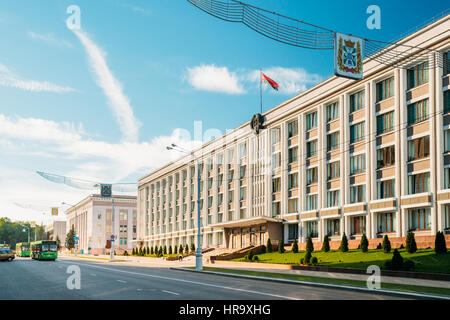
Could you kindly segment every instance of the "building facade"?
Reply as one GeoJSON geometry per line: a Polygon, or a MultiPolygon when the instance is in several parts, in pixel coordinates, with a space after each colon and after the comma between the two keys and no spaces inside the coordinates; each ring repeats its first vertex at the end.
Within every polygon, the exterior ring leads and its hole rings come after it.
{"type": "Polygon", "coordinates": [[[450,228],[450,95],[449,86],[450,14],[396,42],[405,46],[389,47],[377,57],[391,56],[394,49],[409,55],[407,61],[397,61],[396,67],[378,63],[376,57],[363,60],[364,78],[357,81],[333,76],[263,114],[264,126],[260,132],[255,133],[253,120],[204,145],[192,153],[201,161],[198,168],[191,156],[186,156],[155,171],[139,180],[138,199],[138,239],[148,245],[174,245],[196,243],[197,212],[196,207],[197,192],[201,194],[202,247],[241,248],[265,243],[269,237],[274,244],[281,239],[286,243],[295,239],[304,243],[309,235],[316,241],[321,241],[326,234],[333,240],[341,239],[344,232],[352,239],[357,239],[364,234],[369,238],[377,238],[387,234],[391,237],[403,237],[411,230],[418,236],[428,236],[450,228]],[[201,172],[201,187],[197,190],[196,169],[201,172]]]}
{"type": "Polygon", "coordinates": [[[98,195],[90,195],[66,211],[67,222],[66,227],[66,235],[73,226],[79,238],[78,249],[82,253],[103,254],[106,252],[107,243],[111,238],[112,233],[115,237],[114,246],[117,253],[121,253],[125,250],[130,251],[135,245],[137,234],[137,219],[136,196],[114,195],[114,214],[112,208],[112,198],[103,198],[98,195]]]}
{"type": "Polygon", "coordinates": [[[65,245],[65,241],[67,232],[66,229],[66,221],[53,221],[50,225],[45,228],[45,231],[50,233],[50,239],[55,240],[58,238],[60,242],[60,246],[62,249],[65,245]]]}

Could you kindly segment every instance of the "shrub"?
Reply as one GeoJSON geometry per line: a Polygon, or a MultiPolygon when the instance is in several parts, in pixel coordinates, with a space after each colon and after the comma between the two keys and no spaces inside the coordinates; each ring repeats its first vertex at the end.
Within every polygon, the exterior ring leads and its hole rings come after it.
{"type": "Polygon", "coordinates": [[[191,252],[195,252],[195,247],[194,243],[191,243],[191,248],[190,246],[191,252]]]}
{"type": "Polygon", "coordinates": [[[382,248],[384,253],[389,253],[391,250],[391,245],[389,239],[387,235],[385,235],[383,239],[382,248]]]}
{"type": "Polygon", "coordinates": [[[157,257],[159,253],[159,249],[158,246],[155,246],[155,250],[154,253],[157,257]]]}
{"type": "Polygon", "coordinates": [[[442,254],[447,252],[445,237],[443,233],[443,232],[438,231],[436,234],[435,241],[435,252],[439,254],[442,254]]]}
{"type": "Polygon", "coordinates": [[[267,252],[269,253],[273,251],[272,245],[270,239],[271,238],[268,238],[266,246],[267,248],[267,252]]]}
{"type": "Polygon", "coordinates": [[[365,234],[363,234],[361,239],[360,246],[362,252],[368,252],[368,246],[369,244],[367,238],[365,234]]]}
{"type": "Polygon", "coordinates": [[[314,250],[314,248],[311,236],[308,236],[306,244],[306,251],[309,252],[313,252],[314,250]]]}
{"type": "Polygon", "coordinates": [[[325,234],[323,243],[322,247],[322,251],[324,252],[328,252],[330,251],[329,238],[327,234],[326,236],[325,234]]]}
{"type": "Polygon", "coordinates": [[[161,247],[163,246],[159,247],[158,256],[159,257],[163,256],[163,247],[161,247]]]}
{"type": "Polygon", "coordinates": [[[391,266],[393,270],[400,270],[402,267],[403,263],[403,259],[401,255],[400,254],[396,248],[393,253],[393,256],[391,262],[391,266]]]}
{"type": "Polygon", "coordinates": [[[298,253],[298,246],[297,239],[294,239],[292,247],[292,252],[294,253],[298,253]]]}
{"type": "Polygon", "coordinates": [[[413,253],[417,251],[417,247],[414,236],[414,233],[410,231],[411,232],[408,232],[406,240],[406,251],[409,253],[413,253]]]}
{"type": "Polygon", "coordinates": [[[316,257],[312,257],[311,260],[311,264],[313,265],[317,265],[318,263],[318,258],[316,257]]]}
{"type": "Polygon", "coordinates": [[[182,244],[180,244],[179,249],[179,254],[183,254],[183,248],[182,244]]]}
{"type": "Polygon", "coordinates": [[[135,255],[135,249],[133,247],[132,251],[132,255],[135,255]]]}
{"type": "Polygon", "coordinates": [[[266,253],[266,247],[267,246],[263,245],[261,247],[261,253],[266,253]]]}
{"type": "Polygon", "coordinates": [[[173,253],[171,244],[169,247],[169,249],[168,253],[171,254],[173,253]]]}
{"type": "Polygon", "coordinates": [[[128,253],[126,249],[123,254],[123,256],[128,256],[128,253]]]}
{"type": "Polygon", "coordinates": [[[154,248],[152,245],[150,249],[150,254],[153,255],[154,253],[154,248]]]}
{"type": "Polygon", "coordinates": [[[247,258],[247,260],[252,261],[254,254],[253,256],[253,252],[251,249],[248,253],[247,258]]]}
{"type": "Polygon", "coordinates": [[[167,254],[167,247],[168,246],[164,245],[163,254],[167,254]]]}
{"type": "Polygon", "coordinates": [[[415,263],[411,260],[405,260],[403,263],[403,270],[408,271],[413,270],[415,266],[415,263]]]}
{"type": "Polygon", "coordinates": [[[348,250],[348,241],[345,233],[344,231],[341,242],[339,249],[340,251],[344,252],[348,252],[349,248],[348,250]]]}
{"type": "Polygon", "coordinates": [[[174,254],[178,254],[178,247],[176,246],[174,246],[174,254]]]}
{"type": "Polygon", "coordinates": [[[184,251],[187,255],[189,252],[189,246],[190,245],[186,244],[184,250],[184,251]]]}
{"type": "Polygon", "coordinates": [[[377,249],[379,250],[382,249],[382,245],[383,244],[379,243],[376,248],[377,249]]]}
{"type": "Polygon", "coordinates": [[[256,255],[254,256],[253,256],[252,260],[255,262],[259,261],[259,259],[257,255],[256,255]]]}
{"type": "Polygon", "coordinates": [[[284,251],[284,242],[282,238],[278,243],[278,252],[280,253],[284,253],[285,249],[284,251]]]}
{"type": "Polygon", "coordinates": [[[309,265],[311,260],[311,258],[312,256],[310,251],[306,251],[305,256],[302,258],[301,263],[307,265],[309,265]]]}
{"type": "Polygon", "coordinates": [[[149,255],[150,253],[150,249],[147,245],[146,252],[146,254],[149,255]]]}

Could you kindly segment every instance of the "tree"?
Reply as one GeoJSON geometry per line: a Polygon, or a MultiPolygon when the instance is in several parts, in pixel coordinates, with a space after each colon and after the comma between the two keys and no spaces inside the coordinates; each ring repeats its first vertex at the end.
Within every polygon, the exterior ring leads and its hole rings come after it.
{"type": "Polygon", "coordinates": [[[278,243],[278,252],[280,253],[284,253],[285,249],[284,251],[284,243],[282,238],[278,243]]]}
{"type": "Polygon", "coordinates": [[[158,255],[159,257],[163,256],[163,247],[161,246],[160,245],[158,255]]]}
{"type": "Polygon", "coordinates": [[[167,254],[167,247],[168,246],[164,245],[163,254],[167,254]]]}
{"type": "Polygon", "coordinates": [[[157,254],[157,257],[159,253],[159,249],[157,245],[155,247],[155,251],[154,252],[156,256],[157,254]]]}
{"type": "Polygon", "coordinates": [[[74,225],[72,225],[72,227],[69,231],[66,236],[65,247],[70,250],[75,248],[75,239],[74,241],[75,234],[74,225]]]}
{"type": "Polygon", "coordinates": [[[174,248],[174,254],[178,254],[178,246],[175,245],[174,248]]]}
{"type": "Polygon", "coordinates": [[[361,238],[360,247],[362,252],[368,252],[368,244],[369,246],[368,240],[365,234],[363,234],[361,238]]]}
{"type": "Polygon", "coordinates": [[[187,243],[185,245],[185,249],[184,250],[185,254],[189,254],[189,247],[187,243]]]}
{"type": "Polygon", "coordinates": [[[247,258],[247,260],[252,261],[254,254],[253,256],[253,252],[251,249],[248,253],[247,258]]]}
{"type": "Polygon", "coordinates": [[[179,246],[179,254],[183,254],[183,247],[181,243],[179,246]]]}
{"type": "Polygon", "coordinates": [[[135,249],[133,247],[132,251],[132,255],[135,255],[135,249]]]}
{"type": "Polygon", "coordinates": [[[153,255],[154,253],[154,248],[152,245],[150,248],[150,254],[153,255]]]}
{"type": "Polygon", "coordinates": [[[61,247],[60,244],[60,240],[58,234],[56,237],[57,247],[57,251],[59,251],[61,247]]]}
{"type": "Polygon", "coordinates": [[[393,256],[391,261],[391,265],[393,270],[400,270],[402,267],[403,263],[403,259],[401,255],[400,254],[396,248],[393,253],[393,256]]]}
{"type": "Polygon", "coordinates": [[[267,250],[265,245],[261,245],[261,253],[266,253],[267,250]]]}
{"type": "Polygon", "coordinates": [[[270,239],[271,238],[268,238],[266,246],[267,248],[267,252],[269,253],[273,251],[272,245],[270,239]]]}
{"type": "Polygon", "coordinates": [[[194,243],[191,243],[191,247],[190,248],[192,253],[196,252],[195,251],[195,247],[194,243]]]}
{"type": "Polygon", "coordinates": [[[325,234],[323,243],[322,247],[322,251],[324,252],[328,252],[330,251],[329,238],[327,234],[326,236],[325,234]]]}
{"type": "Polygon", "coordinates": [[[150,249],[148,245],[146,248],[146,254],[149,255],[150,253],[150,249]]]}
{"type": "Polygon", "coordinates": [[[382,248],[384,253],[389,253],[391,250],[391,245],[389,239],[387,235],[385,235],[383,239],[382,246],[382,248]]]}
{"type": "Polygon", "coordinates": [[[301,259],[301,263],[307,265],[309,265],[311,260],[312,255],[310,251],[307,250],[304,257],[301,259]]]}
{"type": "Polygon", "coordinates": [[[293,242],[292,248],[292,252],[294,253],[298,253],[298,245],[296,237],[293,242]]]}
{"type": "Polygon", "coordinates": [[[311,252],[315,251],[314,250],[314,248],[311,236],[308,236],[306,244],[306,251],[311,252]]]}
{"type": "Polygon", "coordinates": [[[417,251],[417,247],[414,235],[414,233],[410,231],[411,232],[408,232],[406,240],[406,251],[409,253],[413,253],[417,251]]]}
{"type": "Polygon", "coordinates": [[[349,248],[348,250],[348,241],[345,233],[344,231],[341,242],[339,249],[340,251],[344,252],[348,252],[349,248]]]}
{"type": "Polygon", "coordinates": [[[435,241],[435,252],[439,254],[443,254],[447,252],[446,241],[443,232],[438,231],[436,234],[435,241]]]}
{"type": "Polygon", "coordinates": [[[173,253],[171,244],[169,247],[168,254],[172,254],[173,253]]]}

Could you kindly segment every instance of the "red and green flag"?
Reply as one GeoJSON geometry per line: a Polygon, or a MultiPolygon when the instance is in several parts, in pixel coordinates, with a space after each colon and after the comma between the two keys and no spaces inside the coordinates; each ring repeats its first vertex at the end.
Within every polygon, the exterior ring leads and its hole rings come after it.
{"type": "Polygon", "coordinates": [[[278,87],[279,87],[278,83],[277,83],[273,80],[265,75],[265,74],[261,72],[261,82],[265,82],[269,84],[272,88],[278,91],[278,87]]]}

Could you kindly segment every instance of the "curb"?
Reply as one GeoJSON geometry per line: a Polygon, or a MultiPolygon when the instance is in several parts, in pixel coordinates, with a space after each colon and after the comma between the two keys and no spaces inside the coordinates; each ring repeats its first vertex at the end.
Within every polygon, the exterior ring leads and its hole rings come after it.
{"type": "Polygon", "coordinates": [[[329,287],[337,289],[346,290],[360,291],[377,294],[385,294],[395,296],[410,296],[421,299],[427,299],[450,300],[450,296],[441,295],[426,293],[420,293],[403,291],[387,289],[380,289],[372,290],[364,287],[360,287],[347,285],[341,285],[326,283],[315,282],[300,280],[293,280],[277,278],[272,278],[260,276],[245,275],[239,274],[228,273],[213,271],[197,271],[194,269],[179,268],[175,267],[171,267],[170,269],[180,271],[192,272],[208,274],[212,274],[231,277],[241,278],[274,282],[304,285],[320,287],[329,287]]]}

